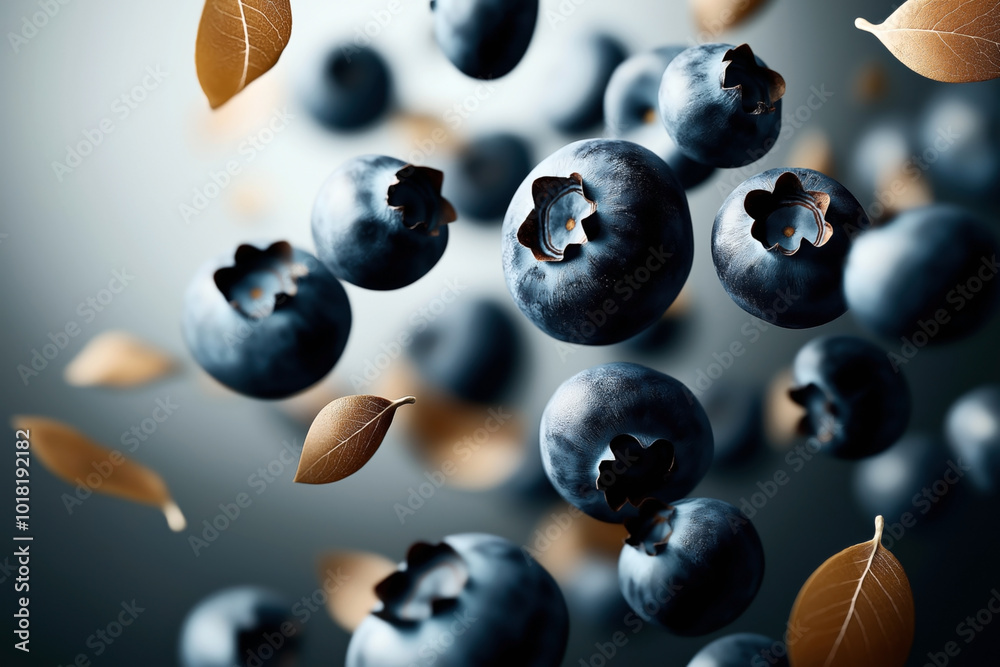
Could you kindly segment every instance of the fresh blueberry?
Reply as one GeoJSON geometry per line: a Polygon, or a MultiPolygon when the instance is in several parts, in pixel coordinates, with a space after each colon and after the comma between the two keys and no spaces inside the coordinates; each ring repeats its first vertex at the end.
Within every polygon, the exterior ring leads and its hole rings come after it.
{"type": "Polygon", "coordinates": [[[390,290],[409,285],[427,273],[443,255],[448,239],[447,223],[454,221],[456,216],[451,204],[440,195],[444,174],[436,170],[407,164],[395,158],[375,155],[364,155],[345,162],[325,181],[315,202],[312,215],[312,233],[319,257],[338,278],[367,289],[390,290]]]}
{"type": "Polygon", "coordinates": [[[625,48],[617,39],[605,34],[592,34],[574,43],[572,61],[568,63],[560,58],[556,68],[546,80],[548,84],[543,112],[555,128],[565,133],[577,133],[586,131],[601,123],[603,116],[603,100],[608,83],[615,69],[627,56],[625,48]]]}
{"type": "Polygon", "coordinates": [[[675,173],[685,190],[693,189],[708,179],[715,171],[714,167],[701,164],[689,158],[681,152],[659,122],[657,113],[659,87],[665,70],[675,56],[684,51],[686,47],[663,47],[656,50],[635,55],[622,62],[614,71],[605,91],[604,100],[604,113],[607,132],[612,137],[628,139],[645,146],[662,157],[675,173]]]}
{"type": "Polygon", "coordinates": [[[763,441],[763,407],[762,390],[747,385],[736,383],[717,383],[703,395],[702,402],[712,428],[715,446],[714,450],[713,469],[734,469],[751,459],[761,448],[763,441]]]}
{"type": "Polygon", "coordinates": [[[446,189],[449,199],[463,216],[468,216],[475,220],[492,221],[502,218],[518,186],[531,170],[534,164],[531,147],[523,138],[509,133],[498,133],[483,136],[473,140],[461,149],[454,170],[450,174],[446,189]]]}
{"type": "Polygon", "coordinates": [[[867,328],[889,338],[904,338],[920,346],[954,340],[969,334],[984,324],[993,315],[999,300],[997,254],[1000,250],[991,230],[965,210],[951,205],[932,205],[903,212],[886,224],[862,234],[853,244],[845,268],[844,289],[852,313],[867,328]]]}
{"type": "Polygon", "coordinates": [[[569,502],[594,518],[609,522],[619,522],[639,514],[638,505],[650,498],[668,502],[687,495],[705,475],[713,459],[713,437],[707,416],[698,401],[682,383],[666,375],[637,364],[617,362],[584,370],[563,383],[550,398],[541,418],[540,443],[545,470],[557,491],[569,502]]]}
{"type": "Polygon", "coordinates": [[[466,75],[481,79],[496,79],[508,74],[520,61],[527,50],[534,32],[539,10],[538,0],[431,0],[430,6],[434,16],[434,34],[439,47],[453,64],[466,75]]]}
{"type": "Polygon", "coordinates": [[[665,505],[656,501],[645,502],[638,517],[625,521],[630,534],[619,557],[619,580],[623,595],[636,614],[645,621],[656,621],[678,636],[694,636],[709,633],[728,625],[743,613],[754,599],[762,582],[764,571],[764,553],[760,539],[752,523],[736,508],[720,500],[704,498],[691,498],[665,505]]]}
{"type": "Polygon", "coordinates": [[[946,419],[946,432],[949,444],[959,458],[968,468],[970,478],[977,489],[988,494],[994,494],[1000,491],[1000,383],[980,387],[960,397],[950,409],[946,419]]]}
{"type": "Polygon", "coordinates": [[[667,131],[684,154],[702,164],[723,168],[741,167],[759,160],[773,147],[780,132],[781,122],[781,99],[785,92],[785,82],[779,74],[767,68],[764,62],[755,56],[748,45],[707,44],[689,48],[674,57],[664,72],[658,95],[658,110],[667,131]]]}
{"type": "Polygon", "coordinates": [[[482,534],[462,534],[447,537],[438,545],[418,543],[411,547],[401,568],[377,585],[375,592],[381,602],[356,630],[348,648],[346,667],[405,667],[428,660],[438,667],[508,667],[515,664],[530,667],[551,667],[561,662],[568,638],[568,612],[561,592],[552,577],[521,548],[503,538],[482,534]]]}
{"type": "Polygon", "coordinates": [[[189,612],[182,626],[179,651],[181,667],[281,667],[293,664],[297,657],[301,628],[293,618],[290,606],[277,594],[257,587],[243,586],[222,590],[204,599],[189,612]]]}
{"type": "Polygon", "coordinates": [[[868,341],[852,336],[831,336],[814,339],[800,349],[794,361],[793,372],[795,386],[790,393],[791,399],[806,409],[799,431],[814,437],[823,450],[838,458],[856,459],[874,455],[886,449],[899,439],[907,427],[911,411],[911,398],[907,382],[882,349],[868,341]]]}
{"type": "Polygon", "coordinates": [[[354,130],[372,124],[385,113],[390,103],[391,79],[389,68],[383,58],[372,48],[344,44],[330,51],[323,59],[320,66],[307,80],[303,93],[304,105],[314,119],[329,129],[337,131],[354,130]]]}
{"type": "Polygon", "coordinates": [[[258,398],[284,398],[316,383],[332,369],[345,348],[351,325],[351,310],[347,295],[340,283],[315,257],[284,242],[276,242],[262,249],[252,245],[244,245],[203,265],[193,279],[185,295],[182,325],[185,342],[197,362],[218,381],[236,391],[258,398]]]}
{"type": "Polygon", "coordinates": [[[524,352],[524,344],[518,323],[504,306],[489,298],[471,298],[456,303],[424,329],[415,334],[408,352],[422,378],[432,386],[444,390],[456,398],[479,403],[493,402],[502,398],[509,389],[519,370],[524,352]]]}
{"type": "Polygon", "coordinates": [[[903,515],[908,512],[915,518],[931,513],[948,494],[948,487],[939,495],[940,485],[947,484],[945,480],[946,473],[957,474],[949,471],[948,454],[944,445],[936,438],[925,435],[907,435],[885,451],[858,463],[854,470],[853,485],[854,495],[860,507],[870,516],[883,515],[887,523],[901,523],[903,515]]]}
{"type": "Polygon", "coordinates": [[[869,225],[862,206],[841,184],[819,172],[796,168],[770,170],[749,179],[736,188],[723,204],[715,220],[712,238],[712,257],[720,280],[733,301],[750,314],[785,328],[807,328],[822,325],[842,315],[847,309],[842,289],[844,264],[851,245],[851,232],[869,225]]]}
{"type": "Polygon", "coordinates": [[[775,653],[775,648],[781,645],[767,636],[750,633],[740,633],[721,637],[708,644],[692,658],[686,667],[761,667],[765,665],[772,667],[788,667],[789,663],[783,652],[779,655],[775,653]]]}
{"type": "Polygon", "coordinates": [[[918,144],[925,149],[915,157],[923,160],[917,166],[925,165],[936,189],[945,199],[958,198],[973,203],[989,203],[1000,188],[1000,89],[995,81],[954,87],[943,87],[930,103],[918,126],[918,144]]]}
{"type": "Polygon", "coordinates": [[[674,174],[661,159],[645,148],[626,141],[595,139],[571,143],[539,163],[519,187],[506,214],[503,229],[503,266],[508,289],[523,314],[544,332],[559,340],[581,344],[600,345],[623,341],[656,322],[680,292],[690,270],[693,257],[693,232],[686,197],[674,174]]]}

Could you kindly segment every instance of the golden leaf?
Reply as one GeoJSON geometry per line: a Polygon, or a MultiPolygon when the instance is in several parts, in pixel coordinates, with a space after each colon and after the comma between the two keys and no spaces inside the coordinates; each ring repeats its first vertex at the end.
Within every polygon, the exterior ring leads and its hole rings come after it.
{"type": "Polygon", "coordinates": [[[289,0],[206,0],[197,35],[195,56],[198,78],[212,108],[218,108],[275,65],[289,40],[292,22],[289,0]]]}
{"type": "Polygon", "coordinates": [[[792,667],[892,667],[905,665],[913,641],[915,617],[913,597],[907,577],[900,563],[881,543],[884,522],[882,515],[875,519],[876,532],[872,540],[847,548],[826,561],[809,577],[796,598],[789,620],[788,658],[792,667]]]}
{"type": "Polygon", "coordinates": [[[855,21],[856,28],[873,33],[900,62],[923,76],[938,81],[952,83],[982,81],[1000,77],[1000,5],[994,0],[908,0],[880,25],[873,25],[861,17],[855,21]]]}
{"type": "Polygon", "coordinates": [[[353,551],[333,551],[321,556],[319,564],[319,576],[327,596],[327,610],[333,620],[346,631],[353,632],[374,608],[379,601],[374,590],[376,585],[397,570],[397,564],[384,557],[372,553],[353,551]]]}
{"type": "Polygon", "coordinates": [[[715,35],[748,20],[767,0],[691,0],[691,7],[697,24],[700,30],[715,35]]]}
{"type": "Polygon", "coordinates": [[[35,416],[15,416],[12,421],[15,429],[28,431],[31,450],[48,470],[68,483],[74,485],[82,485],[93,491],[157,507],[163,512],[171,529],[178,533],[186,528],[186,520],[173,500],[163,479],[154,471],[128,459],[117,450],[109,449],[98,444],[68,425],[47,418],[35,416]]]}
{"type": "Polygon", "coordinates": [[[311,484],[323,484],[341,480],[356,472],[365,465],[379,447],[391,423],[396,410],[401,405],[415,403],[415,397],[409,396],[393,401],[370,395],[358,395],[340,398],[328,404],[316,417],[308,430],[294,481],[311,484]]]}
{"type": "Polygon", "coordinates": [[[96,386],[129,387],[145,384],[170,373],[175,367],[174,360],[162,352],[128,333],[119,331],[107,331],[90,340],[67,366],[64,372],[66,382],[75,386],[96,386]]]}

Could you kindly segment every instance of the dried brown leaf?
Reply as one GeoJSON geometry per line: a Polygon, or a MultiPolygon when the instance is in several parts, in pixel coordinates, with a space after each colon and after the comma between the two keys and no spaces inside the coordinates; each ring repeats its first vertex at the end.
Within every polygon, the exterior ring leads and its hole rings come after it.
{"type": "Polygon", "coordinates": [[[379,602],[374,590],[375,585],[397,570],[397,564],[382,556],[372,553],[353,551],[333,551],[321,556],[319,564],[319,576],[327,596],[327,610],[333,620],[346,631],[353,632],[379,602]]]}
{"type": "Polygon", "coordinates": [[[340,398],[330,403],[317,415],[307,433],[294,482],[313,484],[323,484],[341,480],[356,472],[365,465],[379,447],[391,423],[396,410],[401,405],[415,403],[415,397],[409,396],[393,401],[370,395],[357,395],[340,398]]]}
{"type": "Polygon", "coordinates": [[[891,667],[905,665],[914,637],[915,610],[909,582],[900,563],[880,542],[885,521],[879,516],[875,520],[876,532],[872,540],[847,548],[826,561],[809,577],[796,598],[789,620],[789,659],[792,667],[891,667]]]}
{"type": "Polygon", "coordinates": [[[289,0],[206,0],[197,35],[195,56],[198,78],[212,108],[218,108],[275,65],[289,40],[292,22],[289,0]]]}
{"type": "Polygon", "coordinates": [[[91,440],[70,426],[54,420],[37,416],[15,416],[12,421],[15,429],[29,431],[31,450],[48,470],[70,484],[85,486],[93,491],[157,507],[163,512],[171,529],[180,532],[186,527],[186,520],[172,498],[164,481],[156,472],[124,457],[120,451],[106,448],[91,440]]]}
{"type": "Polygon", "coordinates": [[[1000,77],[1000,4],[993,0],[908,0],[880,25],[873,25],[861,17],[855,21],[856,28],[873,33],[899,61],[914,71],[933,80],[951,83],[982,81],[1000,77]]]}
{"type": "Polygon", "coordinates": [[[768,0],[691,0],[691,8],[698,26],[701,31],[717,35],[730,28],[738,25],[752,16],[768,0]]]}
{"type": "Polygon", "coordinates": [[[130,387],[144,384],[163,377],[175,369],[175,361],[164,353],[132,335],[121,331],[107,331],[89,341],[65,369],[64,376],[67,383],[76,386],[95,386],[130,387]]]}

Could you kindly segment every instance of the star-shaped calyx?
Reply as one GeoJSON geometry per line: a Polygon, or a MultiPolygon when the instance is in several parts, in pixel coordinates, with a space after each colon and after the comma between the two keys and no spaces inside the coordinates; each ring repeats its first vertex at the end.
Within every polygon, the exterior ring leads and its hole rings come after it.
{"type": "Polygon", "coordinates": [[[217,287],[232,307],[246,317],[256,319],[267,317],[297,294],[297,280],[310,272],[305,265],[294,260],[294,249],[287,242],[279,241],[262,250],[247,244],[241,245],[236,249],[233,266],[218,269],[214,274],[214,280],[217,287]]]}
{"type": "Polygon", "coordinates": [[[597,203],[584,196],[582,175],[573,172],[569,177],[538,177],[532,184],[533,208],[517,231],[517,238],[520,243],[531,250],[537,261],[562,261],[569,246],[585,244],[589,240],[582,223],[597,210],[597,203]]]}
{"type": "Polygon", "coordinates": [[[638,548],[642,548],[649,556],[654,556],[664,552],[672,531],[671,523],[676,511],[674,507],[655,499],[645,500],[640,506],[638,516],[624,520],[624,525],[628,532],[626,544],[638,548]]]}
{"type": "Polygon", "coordinates": [[[805,191],[798,176],[791,172],[785,172],[776,180],[774,191],[754,190],[745,195],[744,208],[753,221],[750,235],[769,250],[774,250],[784,255],[794,255],[804,242],[819,247],[828,242],[833,234],[833,227],[825,218],[831,202],[830,194],[819,191],[805,191]]]}
{"type": "Polygon", "coordinates": [[[454,606],[459,595],[464,589],[469,578],[468,566],[465,561],[452,547],[445,543],[433,545],[419,542],[411,547],[407,553],[405,569],[398,570],[376,585],[375,593],[382,604],[373,614],[389,622],[404,623],[415,623],[447,610],[454,606]]]}
{"type": "Polygon", "coordinates": [[[644,501],[657,495],[665,485],[674,469],[675,461],[673,444],[660,438],[644,448],[636,437],[626,434],[621,434],[612,439],[609,446],[614,458],[600,461],[597,488],[605,493],[606,502],[613,511],[619,511],[627,502],[637,507],[644,501]]]}
{"type": "Polygon", "coordinates": [[[426,167],[408,165],[396,172],[396,180],[388,187],[387,202],[390,207],[402,211],[402,223],[408,229],[424,233],[430,236],[438,236],[443,226],[456,220],[457,216],[453,207],[441,194],[443,175],[441,171],[426,167]]]}
{"type": "Polygon", "coordinates": [[[836,404],[821,388],[814,384],[809,384],[804,386],[791,389],[788,396],[796,403],[805,408],[805,413],[800,420],[797,426],[798,432],[803,435],[816,437],[820,443],[827,443],[833,440],[841,433],[840,412],[836,404]]]}
{"type": "Polygon", "coordinates": [[[745,112],[754,115],[772,113],[776,111],[775,105],[785,94],[785,82],[782,76],[774,71],[759,65],[749,45],[744,44],[727,51],[723,58],[722,88],[726,90],[737,90],[740,95],[742,107],[745,112]]]}

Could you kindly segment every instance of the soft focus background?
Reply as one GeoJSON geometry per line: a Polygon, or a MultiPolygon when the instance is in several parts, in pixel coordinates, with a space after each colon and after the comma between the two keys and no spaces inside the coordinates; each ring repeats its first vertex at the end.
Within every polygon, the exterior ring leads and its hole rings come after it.
{"type": "MultiPolygon", "coordinates": [[[[387,2],[295,0],[293,38],[277,66],[220,110],[211,112],[196,79],[193,54],[201,2],[68,2],[16,52],[5,38],[1,54],[3,162],[0,184],[0,276],[3,286],[0,380],[3,417],[36,413],[66,422],[112,448],[164,398],[180,406],[131,456],[161,473],[188,519],[188,531],[173,534],[156,510],[96,495],[68,514],[60,495],[72,489],[34,462],[31,501],[31,660],[11,649],[12,546],[0,549],[5,664],[62,665],[84,652],[96,665],[175,665],[178,631],[187,609],[216,589],[243,583],[263,584],[296,601],[317,591],[316,560],[326,550],[351,547],[400,559],[411,542],[466,531],[490,532],[532,546],[537,523],[559,508],[558,499],[527,484],[538,471],[535,431],[540,410],[555,387],[580,369],[615,359],[636,359],[692,385],[737,340],[748,348],[716,382],[765,387],[817,333],[860,332],[849,314],[815,332],[769,329],[751,342],[742,329],[752,319],[730,301],[715,276],[709,249],[711,225],[722,199],[747,175],[782,165],[800,138],[823,131],[832,141],[839,176],[866,205],[874,201],[873,189],[850,163],[865,127],[883,116],[914,120],[941,85],[925,80],[896,62],[874,37],[852,27],[856,16],[880,22],[896,6],[887,0],[774,0],[748,23],[709,40],[746,43],[788,82],[784,111],[798,126],[767,157],[744,170],[721,172],[689,196],[696,237],[695,263],[687,289],[689,327],[663,354],[642,357],[619,346],[590,349],[556,344],[517,315],[530,344],[529,368],[509,405],[526,421],[526,459],[513,481],[486,491],[441,488],[401,524],[395,509],[426,477],[402,430],[395,427],[368,467],[341,483],[319,487],[292,484],[293,468],[285,467],[258,495],[249,478],[276,460],[285,442],[299,448],[309,421],[290,417],[286,406],[243,398],[221,388],[196,367],[183,346],[179,324],[183,290],[200,263],[247,240],[283,238],[311,251],[310,210],[321,181],[341,162],[360,153],[383,153],[445,169],[460,139],[496,129],[521,133],[533,142],[536,162],[573,138],[549,130],[539,113],[553,77],[574,64],[574,44],[598,28],[621,38],[632,54],[666,44],[694,44],[698,38],[686,1],[545,0],[529,52],[514,73],[486,87],[456,71],[434,46],[427,2],[407,2],[371,40],[392,66],[397,110],[376,127],[354,135],[333,135],[314,124],[297,101],[297,88],[328,47],[353,40],[387,2]],[[90,338],[109,329],[125,329],[178,357],[182,371],[161,382],[129,391],[73,388],[62,379],[65,366],[90,338]],[[187,540],[244,491],[253,503],[197,556],[187,540]],[[25,385],[16,369],[72,321],[82,332],[25,385]],[[99,656],[86,640],[132,600],[146,611],[99,656]],[[105,118],[114,128],[73,172],[57,176],[51,166],[105,118]],[[232,159],[243,169],[198,215],[186,222],[179,211],[232,159]],[[135,277],[102,311],[85,316],[79,305],[106,287],[115,270],[135,277]],[[251,161],[244,145],[279,112],[291,119],[251,161]],[[874,64],[885,78],[886,94],[873,102],[858,94],[859,77],[874,64]],[[150,67],[163,77],[127,115],[119,99],[142,82],[150,67]],[[815,110],[805,106],[814,89],[833,94],[815,110]],[[430,138],[439,126],[452,138],[439,145],[430,138]],[[475,109],[462,116],[445,115],[457,105],[475,109]]],[[[852,464],[819,456],[796,472],[774,446],[738,473],[711,474],[694,493],[739,504],[782,469],[791,480],[752,517],[766,547],[767,571],[761,592],[746,614],[721,632],[752,631],[780,638],[795,595],[810,573],[828,556],[872,536],[872,518],[859,508],[850,490],[852,464]]],[[[960,641],[959,665],[991,665],[1000,651],[1000,618],[967,644],[956,635],[956,624],[981,610],[999,586],[997,508],[958,484],[950,490],[946,511],[924,518],[892,545],[914,585],[918,631],[909,665],[923,665],[949,641],[960,641]]],[[[490,293],[509,305],[500,265],[499,226],[457,222],[443,260],[416,285],[379,294],[347,285],[355,321],[345,354],[326,383],[331,397],[356,391],[350,382],[456,281],[463,300],[490,293]]],[[[949,403],[970,388],[999,377],[1000,320],[960,343],[922,351],[905,368],[915,396],[913,431],[938,434],[949,403]]],[[[646,626],[609,663],[681,666],[713,636],[683,640],[646,626]]],[[[305,625],[302,666],[342,664],[349,638],[321,609],[305,625]]],[[[595,646],[623,628],[624,612],[597,626],[576,609],[564,666],[594,664],[595,646]]],[[[39,7],[34,0],[9,0],[0,6],[1,32],[16,32],[39,7]]],[[[1,488],[13,489],[13,431],[0,455],[1,488]]],[[[380,374],[371,392],[406,368],[402,357],[380,374]]],[[[14,533],[12,517],[5,514],[3,540],[14,533]]]]}

